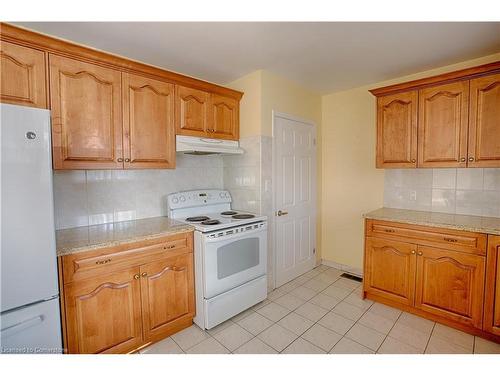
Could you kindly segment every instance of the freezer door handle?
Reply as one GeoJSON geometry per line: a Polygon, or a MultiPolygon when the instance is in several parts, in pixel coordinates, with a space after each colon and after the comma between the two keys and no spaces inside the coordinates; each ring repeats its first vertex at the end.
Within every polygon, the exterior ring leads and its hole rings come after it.
{"type": "Polygon", "coordinates": [[[31,327],[41,323],[44,319],[43,315],[39,315],[37,316],[26,320],[1,329],[1,333],[2,337],[7,337],[31,327]]]}

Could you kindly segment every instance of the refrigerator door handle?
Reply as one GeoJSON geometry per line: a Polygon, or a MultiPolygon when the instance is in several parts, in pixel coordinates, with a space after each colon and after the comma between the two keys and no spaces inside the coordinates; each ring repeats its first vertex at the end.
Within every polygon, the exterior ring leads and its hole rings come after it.
{"type": "Polygon", "coordinates": [[[2,337],[7,337],[26,329],[41,323],[44,319],[43,315],[39,315],[35,317],[34,317],[7,327],[1,329],[1,333],[2,337]]]}

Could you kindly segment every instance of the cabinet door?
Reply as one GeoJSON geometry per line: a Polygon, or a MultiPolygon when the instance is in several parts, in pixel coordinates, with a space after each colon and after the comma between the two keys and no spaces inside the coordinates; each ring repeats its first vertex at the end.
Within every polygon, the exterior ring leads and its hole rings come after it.
{"type": "Polygon", "coordinates": [[[41,108],[47,108],[45,53],[41,51],[2,41],[0,44],[0,55],[1,59],[0,68],[1,73],[0,82],[0,102],[41,108]]]}
{"type": "Polygon", "coordinates": [[[214,138],[234,140],[239,140],[239,102],[235,99],[230,98],[214,94],[212,94],[210,100],[210,108],[208,130],[209,135],[214,138]]]}
{"type": "Polygon", "coordinates": [[[66,284],[64,288],[68,347],[69,353],[125,353],[138,347],[142,342],[141,304],[140,291],[139,268],[135,267],[130,269],[92,279],[66,284]]]}
{"type": "Polygon", "coordinates": [[[488,238],[488,250],[487,257],[486,280],[483,329],[500,336],[500,236],[489,236],[488,238]]]}
{"type": "Polygon", "coordinates": [[[176,86],[176,134],[195,136],[206,136],[208,118],[209,102],[210,94],[206,92],[181,86],[176,86]]]}
{"type": "Polygon", "coordinates": [[[121,79],[121,73],[110,69],[95,65],[50,54],[50,71],[52,123],[53,158],[54,169],[106,169],[123,168],[122,155],[121,79]]]}
{"type": "Polygon", "coordinates": [[[416,168],[417,154],[417,107],[418,95],[417,91],[411,91],[387,96],[379,97],[377,101],[377,151],[376,164],[377,168],[416,168]]]}
{"type": "Polygon", "coordinates": [[[124,131],[123,143],[124,149],[124,168],[175,168],[174,100],[174,85],[144,77],[123,73],[123,109],[124,131]]]}
{"type": "Polygon", "coordinates": [[[176,320],[188,316],[194,316],[195,307],[194,296],[193,259],[193,254],[190,253],[160,262],[148,264],[141,267],[141,282],[143,321],[145,340],[150,341],[162,337],[175,331],[176,320]]]}
{"type": "Polygon", "coordinates": [[[484,281],[485,269],[485,257],[430,247],[418,246],[415,307],[433,314],[442,316],[458,322],[479,328],[482,326],[484,281]]]}
{"type": "Polygon", "coordinates": [[[447,167],[451,168],[458,167],[466,167],[467,153],[468,109],[469,81],[464,81],[423,89],[419,91],[418,142],[418,167],[447,167]]]}
{"type": "Polygon", "coordinates": [[[469,128],[468,167],[500,167],[500,74],[493,75],[470,80],[470,111],[469,128]]]}
{"type": "Polygon", "coordinates": [[[366,237],[365,248],[365,265],[364,288],[365,291],[396,302],[407,305],[413,305],[414,298],[416,250],[416,245],[397,241],[366,237]]]}

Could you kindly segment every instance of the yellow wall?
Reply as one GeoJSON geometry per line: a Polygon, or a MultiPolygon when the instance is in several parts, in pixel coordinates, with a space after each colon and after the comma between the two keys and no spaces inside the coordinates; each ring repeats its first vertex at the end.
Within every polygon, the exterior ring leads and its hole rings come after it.
{"type": "Polygon", "coordinates": [[[362,214],[383,206],[383,187],[384,171],[375,169],[375,138],[376,110],[375,99],[368,91],[369,89],[434,75],[500,60],[500,53],[415,74],[323,96],[322,101],[322,118],[321,122],[322,132],[322,199],[321,238],[323,259],[362,269],[363,249],[363,225],[362,214]]]}

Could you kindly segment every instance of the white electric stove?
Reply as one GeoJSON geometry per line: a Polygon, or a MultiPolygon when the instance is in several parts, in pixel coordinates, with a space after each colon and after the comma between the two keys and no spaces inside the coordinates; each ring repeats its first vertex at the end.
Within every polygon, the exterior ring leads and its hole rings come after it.
{"type": "Polygon", "coordinates": [[[267,217],[231,209],[231,197],[229,191],[209,189],[182,192],[170,194],[167,199],[169,217],[194,226],[195,285],[196,291],[196,315],[193,321],[203,329],[210,329],[265,299],[267,295],[267,217]]]}

